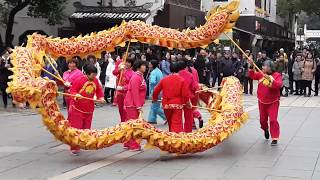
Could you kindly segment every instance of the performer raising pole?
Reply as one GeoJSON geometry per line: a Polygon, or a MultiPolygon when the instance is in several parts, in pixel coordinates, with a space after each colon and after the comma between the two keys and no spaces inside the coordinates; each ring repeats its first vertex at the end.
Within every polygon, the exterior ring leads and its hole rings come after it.
{"type": "Polygon", "coordinates": [[[262,70],[254,63],[252,59],[248,57],[244,51],[242,50],[238,44],[234,42],[232,38],[225,33],[225,34],[233,43],[247,58],[249,64],[253,67],[249,71],[249,77],[254,80],[258,80],[259,82],[257,92],[259,108],[261,129],[264,131],[265,138],[268,139],[270,138],[269,129],[269,125],[270,123],[270,131],[272,139],[271,146],[277,146],[280,133],[280,127],[278,121],[278,114],[280,103],[280,90],[282,86],[282,78],[281,74],[275,71],[274,63],[270,60],[265,61],[263,65],[262,70]],[[268,120],[270,121],[268,125],[268,120]]]}

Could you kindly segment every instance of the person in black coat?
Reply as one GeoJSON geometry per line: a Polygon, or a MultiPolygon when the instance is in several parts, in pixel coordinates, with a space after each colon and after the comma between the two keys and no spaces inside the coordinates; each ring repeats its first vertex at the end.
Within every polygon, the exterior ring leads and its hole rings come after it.
{"type": "Polygon", "coordinates": [[[235,74],[235,66],[234,62],[230,56],[230,51],[226,51],[224,55],[224,59],[223,57],[219,64],[220,77],[224,78],[225,77],[234,76],[235,74]]]}
{"type": "Polygon", "coordinates": [[[106,71],[108,64],[108,60],[110,56],[111,59],[111,54],[108,53],[108,55],[105,51],[101,53],[101,57],[99,61],[98,60],[101,69],[101,73],[99,78],[101,83],[103,86],[104,88],[106,77],[106,71]]]}
{"type": "Polygon", "coordinates": [[[314,58],[316,59],[317,66],[315,74],[315,96],[318,96],[319,90],[320,75],[320,61],[319,57],[314,58]]]}
{"type": "Polygon", "coordinates": [[[10,76],[13,74],[11,70],[8,69],[13,67],[10,61],[10,49],[6,49],[3,53],[1,57],[0,58],[0,90],[2,94],[2,98],[3,102],[5,108],[7,108],[8,102],[8,95],[6,91],[7,87],[8,87],[9,77],[10,76]]]}
{"type": "Polygon", "coordinates": [[[206,84],[206,66],[207,54],[206,50],[203,50],[203,48],[197,56],[197,58],[195,62],[194,63],[194,67],[197,71],[199,76],[199,82],[202,84],[206,84]]]}
{"type": "Polygon", "coordinates": [[[295,59],[296,52],[293,52],[289,58],[288,61],[288,68],[289,84],[290,94],[293,94],[294,91],[293,86],[294,79],[293,78],[293,72],[292,70],[295,59]]]}

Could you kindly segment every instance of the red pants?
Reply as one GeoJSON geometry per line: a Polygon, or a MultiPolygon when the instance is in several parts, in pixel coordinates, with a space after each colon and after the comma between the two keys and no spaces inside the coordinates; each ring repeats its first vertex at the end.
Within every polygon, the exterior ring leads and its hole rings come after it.
{"type": "Polygon", "coordinates": [[[177,132],[175,133],[183,132],[182,118],[182,114],[183,110],[181,109],[165,109],[164,112],[166,116],[169,126],[169,131],[172,132],[177,132]]]}
{"type": "Polygon", "coordinates": [[[119,112],[121,120],[121,122],[125,122],[127,118],[127,115],[125,110],[124,109],[124,100],[125,96],[122,94],[117,94],[116,100],[117,102],[119,112]]]}
{"type": "MultiPolygon", "coordinates": [[[[131,120],[135,120],[138,119],[139,115],[139,110],[135,108],[126,108],[126,110],[127,120],[125,121],[131,120]]],[[[132,150],[136,149],[140,149],[141,147],[139,143],[134,139],[130,139],[128,142],[124,143],[124,147],[126,147],[132,150]]]]}
{"type": "MultiPolygon", "coordinates": [[[[74,108],[72,107],[70,107],[68,115],[69,115],[68,119],[69,119],[70,126],[78,129],[90,129],[91,127],[93,115],[93,113],[84,113],[80,112],[74,108]]],[[[80,150],[80,148],[78,147],[70,147],[71,150],[80,150]]]]}
{"type": "Polygon", "coordinates": [[[278,139],[280,134],[280,128],[277,118],[278,120],[278,112],[280,103],[278,101],[271,104],[264,104],[259,102],[260,121],[261,129],[265,130],[269,129],[268,120],[269,118],[270,128],[270,132],[272,139],[278,139]]]}
{"type": "Polygon", "coordinates": [[[184,132],[188,133],[191,132],[192,132],[192,127],[194,120],[193,113],[193,109],[191,108],[186,107],[183,109],[184,115],[184,132]]]}

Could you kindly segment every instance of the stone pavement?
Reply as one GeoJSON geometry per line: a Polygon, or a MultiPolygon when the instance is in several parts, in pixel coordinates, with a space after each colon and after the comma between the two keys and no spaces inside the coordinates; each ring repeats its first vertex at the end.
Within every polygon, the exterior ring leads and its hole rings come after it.
{"type": "MultiPolygon", "coordinates": [[[[205,179],[216,180],[277,180],[298,179],[305,180],[312,179],[316,180],[320,179],[320,164],[319,160],[320,146],[320,120],[320,98],[316,97],[307,98],[292,96],[281,100],[280,118],[281,132],[281,138],[278,147],[270,147],[270,141],[265,141],[259,127],[257,105],[257,99],[253,96],[244,96],[245,108],[250,111],[250,121],[230,138],[217,146],[205,152],[196,154],[169,157],[165,159],[161,158],[159,150],[147,150],[140,153],[134,153],[123,150],[121,145],[116,145],[112,147],[97,151],[87,151],[76,157],[69,154],[68,147],[54,140],[52,136],[41,123],[40,116],[29,111],[23,114],[16,112],[5,113],[0,109],[0,138],[0,179],[6,180],[25,179],[77,179],[81,180],[90,179],[97,179],[162,180],[170,179],[179,180],[200,180],[205,179]]],[[[102,128],[114,125],[119,121],[116,107],[107,106],[96,109],[93,128],[102,128]]],[[[159,119],[159,128],[166,128],[159,119]]],[[[145,117],[148,112],[148,104],[145,109],[145,117]]],[[[202,112],[208,117],[208,113],[202,112]]]]}

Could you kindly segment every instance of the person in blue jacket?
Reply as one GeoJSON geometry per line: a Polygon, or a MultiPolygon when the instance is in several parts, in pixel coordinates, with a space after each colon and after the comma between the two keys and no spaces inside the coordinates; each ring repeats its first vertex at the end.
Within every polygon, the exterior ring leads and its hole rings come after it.
{"type": "MultiPolygon", "coordinates": [[[[151,60],[151,62],[149,64],[149,68],[151,72],[149,78],[149,95],[152,96],[154,89],[163,77],[163,75],[160,69],[158,68],[159,64],[157,60],[151,60]]],[[[152,103],[148,118],[148,123],[153,124],[157,124],[157,116],[159,116],[165,121],[166,121],[166,117],[162,108],[161,107],[161,101],[159,101],[158,102],[154,103],[152,103]]],[[[159,97],[159,100],[162,98],[160,97],[159,97]]]]}

